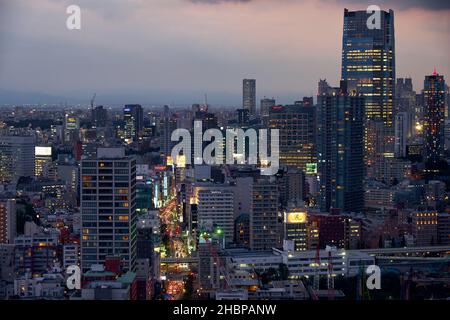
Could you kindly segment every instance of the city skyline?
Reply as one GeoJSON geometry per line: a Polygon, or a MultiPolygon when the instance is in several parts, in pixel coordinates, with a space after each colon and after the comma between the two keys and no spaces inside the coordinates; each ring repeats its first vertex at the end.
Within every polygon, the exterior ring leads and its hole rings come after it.
{"type": "MultiPolygon", "coordinates": [[[[0,81],[1,103],[27,103],[88,102],[94,91],[98,93],[98,104],[123,104],[128,103],[184,105],[202,101],[206,92],[211,105],[236,106],[241,104],[241,82],[243,78],[257,79],[256,96],[257,103],[263,97],[274,97],[279,103],[287,104],[303,96],[315,96],[317,80],[325,78],[334,85],[340,80],[343,11],[346,6],[351,10],[364,10],[367,5],[359,1],[240,1],[190,1],[184,0],[143,2],[134,0],[125,5],[119,1],[110,1],[108,7],[79,0],[82,16],[82,30],[69,31],[65,27],[67,1],[41,1],[39,6],[31,9],[22,1],[3,1],[0,5],[3,9],[1,41],[6,44],[2,49],[0,63],[0,81]],[[327,19],[314,19],[322,15],[327,19]]],[[[397,77],[412,77],[415,90],[421,90],[424,76],[430,73],[436,65],[439,74],[448,75],[450,70],[445,53],[449,51],[450,20],[448,14],[450,7],[444,3],[435,1],[392,2],[384,1],[379,4],[383,10],[394,9],[396,18],[397,77]]]]}

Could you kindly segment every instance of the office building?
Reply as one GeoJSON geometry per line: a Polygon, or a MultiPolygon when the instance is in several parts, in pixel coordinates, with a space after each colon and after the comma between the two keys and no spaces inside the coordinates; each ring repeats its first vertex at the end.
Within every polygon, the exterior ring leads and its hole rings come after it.
{"type": "Polygon", "coordinates": [[[392,10],[380,12],[380,28],[367,28],[367,22],[372,13],[365,10],[359,11],[350,11],[345,8],[344,15],[343,42],[342,53],[342,71],[341,78],[347,82],[349,92],[355,90],[365,97],[365,114],[366,122],[365,139],[366,163],[370,167],[386,157],[392,156],[394,151],[394,107],[396,70],[395,69],[395,47],[394,24],[394,14],[392,10]],[[381,122],[382,126],[377,134],[369,131],[375,127],[369,125],[371,121],[381,122]],[[370,147],[377,143],[382,150],[375,150],[370,147]]]}
{"type": "Polygon", "coordinates": [[[83,160],[81,164],[81,217],[82,227],[81,250],[81,260],[83,272],[88,271],[93,264],[104,264],[106,257],[111,256],[120,257],[122,270],[134,271],[136,262],[136,161],[134,157],[126,157],[122,148],[98,148],[96,157],[83,160]]]}
{"type": "Polygon", "coordinates": [[[270,109],[268,125],[270,129],[279,129],[279,153],[280,164],[293,167],[301,170],[306,171],[307,164],[316,163],[317,159],[316,154],[316,111],[314,107],[304,106],[289,105],[287,106],[275,106],[270,109]]]}
{"type": "Polygon", "coordinates": [[[10,244],[14,243],[14,240],[16,236],[17,219],[16,216],[17,215],[16,208],[16,199],[0,199],[0,244],[10,244]]]}
{"type": "Polygon", "coordinates": [[[137,141],[142,132],[143,128],[143,110],[141,105],[135,104],[124,105],[123,112],[123,116],[125,124],[124,133],[124,138],[127,143],[131,143],[137,141]]]}
{"type": "Polygon", "coordinates": [[[254,79],[244,79],[243,82],[243,108],[249,110],[250,114],[250,115],[255,116],[256,114],[256,80],[254,79]]]}
{"type": "Polygon", "coordinates": [[[36,146],[35,149],[35,176],[38,177],[48,177],[48,174],[51,168],[50,168],[52,164],[52,147],[48,146],[36,146]]]}
{"type": "Polygon", "coordinates": [[[276,103],[275,99],[265,98],[263,99],[262,99],[260,103],[261,111],[261,116],[263,119],[269,117],[270,110],[274,105],[275,107],[276,103]]]}
{"type": "Polygon", "coordinates": [[[364,206],[363,191],[364,167],[363,148],[364,98],[359,95],[346,93],[345,82],[342,82],[339,95],[326,95],[318,96],[318,170],[320,181],[320,197],[319,202],[322,212],[329,212],[332,208],[339,209],[343,212],[361,212],[364,206]]]}
{"type": "Polygon", "coordinates": [[[410,124],[411,122],[409,118],[410,114],[407,112],[400,112],[395,115],[394,127],[395,125],[395,142],[394,153],[396,157],[401,158],[406,157],[406,152],[408,136],[410,131],[410,124]]]}
{"type": "Polygon", "coordinates": [[[35,162],[35,137],[28,133],[14,132],[2,132],[0,135],[0,181],[10,181],[15,178],[24,177],[30,177],[34,176],[35,162]]]}
{"type": "Polygon", "coordinates": [[[446,97],[445,92],[445,82],[444,77],[435,71],[432,75],[425,77],[423,94],[424,108],[424,122],[425,144],[424,156],[425,160],[435,163],[444,157],[445,135],[445,101],[446,97]]]}
{"type": "Polygon", "coordinates": [[[307,250],[308,243],[307,218],[307,213],[305,209],[301,208],[290,208],[284,215],[284,239],[289,241],[293,241],[294,250],[297,251],[307,250]]]}
{"type": "Polygon", "coordinates": [[[258,179],[253,183],[252,206],[250,214],[250,246],[251,250],[269,250],[280,245],[278,241],[278,198],[279,196],[277,184],[267,179],[258,179]]]}
{"type": "Polygon", "coordinates": [[[91,120],[95,126],[95,127],[100,128],[106,127],[108,119],[108,114],[107,109],[100,105],[95,107],[91,110],[91,120]]]}

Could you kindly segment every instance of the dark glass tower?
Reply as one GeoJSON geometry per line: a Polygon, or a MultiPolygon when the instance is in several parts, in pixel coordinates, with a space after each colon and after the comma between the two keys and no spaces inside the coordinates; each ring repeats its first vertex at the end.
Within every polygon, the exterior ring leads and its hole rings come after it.
{"type": "Polygon", "coordinates": [[[444,77],[436,73],[436,71],[431,75],[425,77],[423,94],[424,104],[424,120],[425,142],[425,158],[427,161],[436,162],[443,157],[444,153],[445,135],[445,111],[446,87],[444,77]]]}
{"type": "Polygon", "coordinates": [[[131,141],[137,141],[143,129],[143,110],[141,105],[135,104],[125,105],[123,109],[123,115],[125,123],[125,138],[131,141]]]}
{"type": "Polygon", "coordinates": [[[256,115],[256,80],[254,79],[244,79],[243,82],[243,108],[249,110],[251,116],[252,115],[256,115]]]}
{"type": "Polygon", "coordinates": [[[339,209],[343,212],[362,212],[364,204],[364,193],[363,189],[364,169],[363,143],[364,129],[364,97],[354,93],[348,94],[343,80],[339,91],[318,96],[318,169],[320,181],[320,198],[319,203],[322,211],[328,212],[332,209],[339,209]]]}
{"type": "Polygon", "coordinates": [[[373,119],[382,120],[387,124],[392,125],[393,119],[395,76],[395,51],[394,28],[394,13],[391,9],[389,12],[381,11],[380,29],[369,29],[367,26],[368,19],[372,14],[362,11],[349,11],[345,8],[344,15],[343,46],[342,57],[342,79],[347,81],[349,90],[356,89],[366,97],[366,115],[367,119],[373,119]]]}
{"type": "MultiPolygon", "coordinates": [[[[395,48],[394,25],[394,14],[392,10],[380,12],[380,28],[368,29],[368,19],[374,14],[363,11],[350,11],[345,8],[344,17],[342,61],[342,80],[347,81],[349,92],[356,90],[365,97],[365,110],[366,128],[374,127],[371,122],[382,124],[381,134],[371,132],[368,128],[365,132],[365,150],[366,162],[369,167],[382,163],[394,154],[394,132],[393,128],[395,88],[395,48]],[[383,146],[382,150],[376,150],[375,145],[383,146]]],[[[377,177],[377,171],[372,175],[377,177]]],[[[370,168],[368,174],[372,176],[370,168]]]]}

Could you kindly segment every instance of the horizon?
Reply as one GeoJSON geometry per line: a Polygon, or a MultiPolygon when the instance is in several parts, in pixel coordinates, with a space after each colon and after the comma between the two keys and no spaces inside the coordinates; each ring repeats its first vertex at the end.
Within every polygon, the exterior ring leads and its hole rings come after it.
{"type": "MultiPolygon", "coordinates": [[[[208,94],[208,103],[214,106],[241,106],[241,83],[244,78],[256,79],[257,102],[264,97],[274,97],[279,104],[288,104],[304,96],[316,96],[318,79],[327,79],[331,86],[337,86],[340,79],[343,13],[345,8],[352,10],[366,10],[365,1],[297,1],[293,0],[227,1],[202,1],[174,0],[170,2],[158,0],[148,2],[133,0],[127,2],[111,1],[107,6],[80,0],[82,30],[67,30],[65,26],[67,0],[44,0],[32,9],[25,9],[25,0],[12,1],[2,0],[0,4],[4,12],[0,40],[5,44],[0,52],[0,104],[46,104],[70,102],[87,103],[95,92],[99,104],[123,104],[132,101],[146,105],[159,105],[184,106],[203,101],[204,94],[208,94]],[[319,18],[322,14],[328,16],[326,25],[319,18]],[[114,34],[114,41],[107,40],[109,34],[114,34]],[[168,28],[156,28],[164,22],[168,28]]],[[[446,79],[450,71],[446,54],[450,48],[450,24],[449,5],[433,1],[383,1],[382,10],[394,9],[395,18],[397,78],[412,77],[416,93],[422,89],[424,77],[432,73],[434,66],[446,79]]]]}

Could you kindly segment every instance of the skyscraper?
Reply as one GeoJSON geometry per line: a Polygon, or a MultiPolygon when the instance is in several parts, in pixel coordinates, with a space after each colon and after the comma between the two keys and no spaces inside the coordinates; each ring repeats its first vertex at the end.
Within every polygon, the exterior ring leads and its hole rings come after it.
{"type": "Polygon", "coordinates": [[[97,128],[100,127],[106,127],[108,116],[107,109],[100,105],[93,108],[91,112],[91,119],[94,123],[97,128]]]}
{"type": "Polygon", "coordinates": [[[35,162],[35,137],[27,132],[2,132],[0,135],[0,181],[10,181],[15,178],[23,177],[30,177],[34,176],[35,162]]]}
{"type": "Polygon", "coordinates": [[[366,128],[365,136],[366,160],[369,167],[376,162],[384,161],[385,156],[392,157],[394,150],[394,134],[393,130],[395,86],[395,48],[394,25],[394,11],[380,11],[380,28],[369,29],[367,23],[372,14],[365,11],[350,11],[345,8],[344,17],[342,61],[342,80],[346,80],[349,92],[355,89],[365,97],[365,115],[366,121],[380,121],[384,124],[381,135],[375,135],[366,128]],[[377,143],[369,139],[379,139],[383,149],[378,155],[369,146],[377,143]]]}
{"type": "Polygon", "coordinates": [[[162,154],[164,161],[167,161],[167,157],[171,155],[172,147],[177,143],[172,141],[171,142],[171,137],[172,133],[177,127],[177,118],[173,115],[170,114],[170,110],[168,106],[164,106],[164,111],[160,120],[159,131],[160,129],[160,153],[162,154]]]}
{"type": "Polygon", "coordinates": [[[425,77],[423,94],[424,104],[424,120],[425,142],[425,158],[427,161],[436,162],[443,157],[444,153],[445,141],[445,101],[446,97],[445,92],[446,89],[444,77],[435,71],[432,75],[425,77]]]}
{"type": "Polygon", "coordinates": [[[125,105],[123,111],[123,115],[125,123],[125,137],[126,141],[130,143],[138,140],[139,136],[143,129],[143,110],[141,105],[135,104],[131,104],[129,105],[125,105]]]}
{"type": "Polygon", "coordinates": [[[256,80],[254,79],[244,79],[243,82],[243,107],[244,109],[248,109],[251,115],[256,115],[256,80]]]}
{"type": "Polygon", "coordinates": [[[276,183],[271,181],[268,179],[258,179],[253,184],[252,206],[250,216],[250,248],[253,250],[270,250],[278,244],[278,196],[278,187],[276,183]]]}
{"type": "Polygon", "coordinates": [[[81,262],[83,272],[89,270],[92,264],[104,264],[106,257],[111,256],[120,257],[123,270],[134,271],[136,264],[136,182],[136,161],[134,157],[125,157],[123,148],[98,148],[96,157],[83,160],[81,164],[81,217],[82,227],[81,250],[81,262]]]}
{"type": "Polygon", "coordinates": [[[304,106],[290,105],[288,106],[275,106],[270,109],[269,120],[268,126],[272,129],[279,129],[279,139],[280,163],[289,166],[305,171],[308,163],[316,163],[316,116],[315,107],[311,106],[304,106]]]}
{"type": "Polygon", "coordinates": [[[261,109],[261,116],[264,118],[268,117],[270,112],[270,110],[276,103],[275,99],[263,98],[260,103],[261,109]]]}
{"type": "Polygon", "coordinates": [[[408,134],[410,126],[409,116],[409,112],[400,112],[395,115],[395,120],[394,124],[395,128],[395,148],[394,150],[395,156],[401,158],[406,157],[406,151],[408,134]]]}
{"type": "Polygon", "coordinates": [[[339,209],[344,212],[362,212],[364,203],[363,181],[364,175],[363,146],[364,98],[354,93],[348,94],[345,87],[345,82],[342,80],[339,94],[331,94],[318,96],[318,169],[320,180],[320,210],[327,212],[332,208],[339,209]]]}

